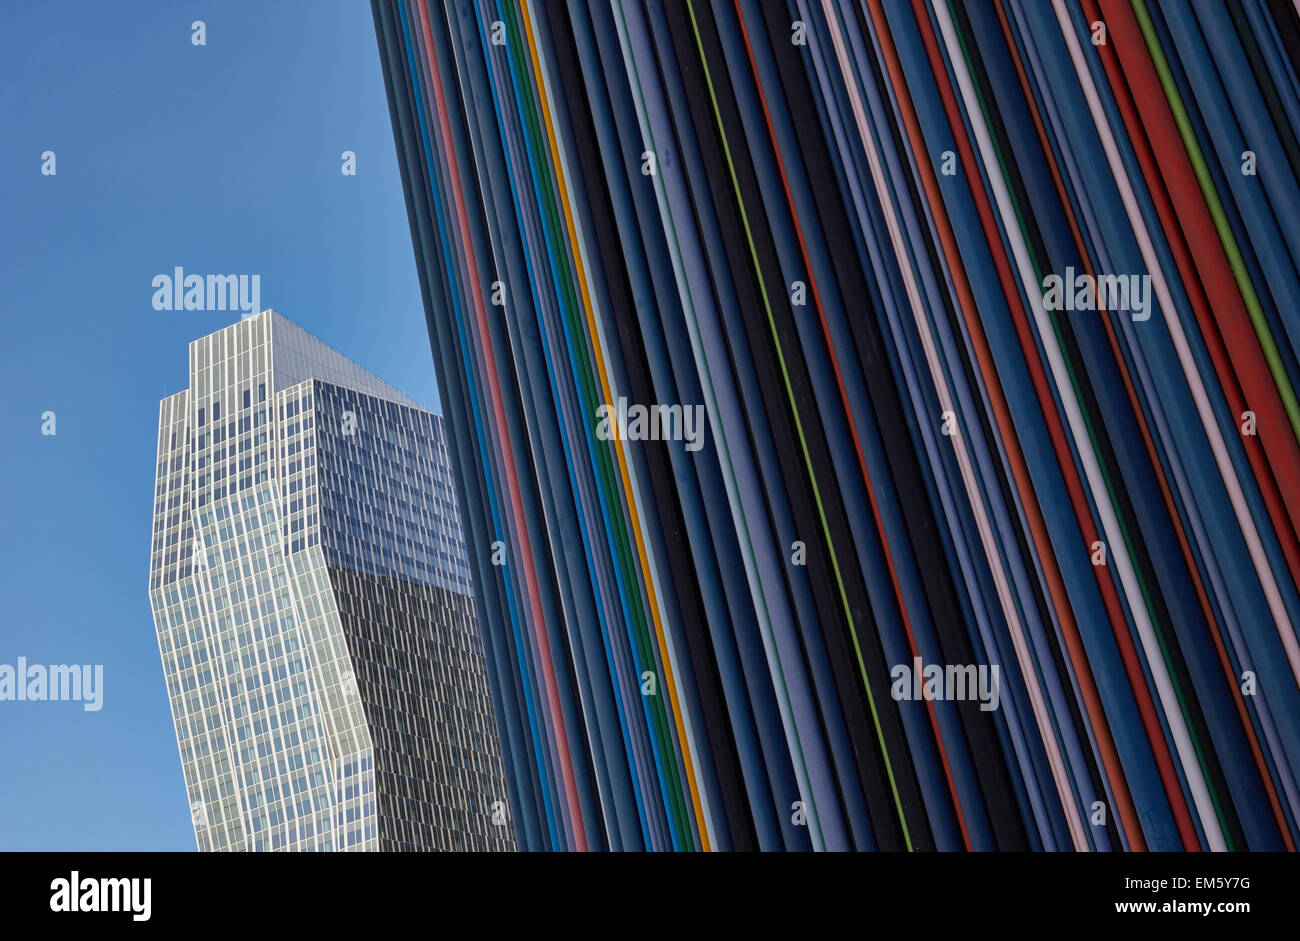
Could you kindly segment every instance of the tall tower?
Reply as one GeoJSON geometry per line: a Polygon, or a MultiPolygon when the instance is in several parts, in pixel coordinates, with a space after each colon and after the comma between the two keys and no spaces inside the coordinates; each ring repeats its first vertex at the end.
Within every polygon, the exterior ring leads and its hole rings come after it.
{"type": "Polygon", "coordinates": [[[195,341],[189,347],[190,387],[160,402],[150,595],[198,847],[203,850],[505,850],[515,848],[493,712],[441,420],[275,312],[268,310],[195,341]]]}

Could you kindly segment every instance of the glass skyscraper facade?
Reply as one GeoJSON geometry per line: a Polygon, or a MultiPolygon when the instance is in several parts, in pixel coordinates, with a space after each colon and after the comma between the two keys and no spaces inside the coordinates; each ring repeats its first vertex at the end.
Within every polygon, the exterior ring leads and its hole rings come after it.
{"type": "Polygon", "coordinates": [[[189,344],[189,387],[160,404],[150,596],[199,850],[510,850],[514,843],[493,710],[441,420],[272,310],[263,312],[189,344]]]}

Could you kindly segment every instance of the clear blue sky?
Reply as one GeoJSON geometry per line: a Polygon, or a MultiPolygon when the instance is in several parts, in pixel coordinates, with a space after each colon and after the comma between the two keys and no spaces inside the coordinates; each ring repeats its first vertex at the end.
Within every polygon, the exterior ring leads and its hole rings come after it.
{"type": "Polygon", "coordinates": [[[4,0],[0,4],[0,607],[0,663],[104,664],[104,706],[92,714],[75,703],[0,703],[0,850],[193,850],[194,842],[147,594],[158,401],[187,385],[187,343],[238,319],[238,313],[154,312],[152,278],[181,265],[189,273],[260,273],[262,307],[271,306],[417,400],[437,409],[437,394],[369,4],[363,0],[236,0],[135,2],[4,0]],[[191,22],[205,21],[207,46],[191,46],[191,22]],[[339,173],[344,150],[357,153],[357,176],[339,173]],[[55,151],[57,176],[41,176],[41,153],[55,151]],[[57,435],[41,436],[41,413],[57,415],[57,435]]]}

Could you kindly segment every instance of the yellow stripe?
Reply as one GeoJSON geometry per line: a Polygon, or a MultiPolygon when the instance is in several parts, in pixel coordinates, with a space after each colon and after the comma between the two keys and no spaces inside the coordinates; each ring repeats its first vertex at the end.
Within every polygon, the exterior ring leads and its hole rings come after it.
{"type": "MultiPolygon", "coordinates": [[[[694,772],[694,762],[685,732],[659,610],[653,576],[647,559],[640,521],[627,468],[624,446],[619,445],[613,449],[617,458],[624,489],[628,496],[627,504],[647,592],[651,602],[649,606],[665,674],[665,683],[679,740],[685,760],[687,780],[703,851],[710,851],[710,845],[694,772]]],[[[612,403],[613,398],[607,375],[575,229],[568,192],[564,182],[560,159],[550,112],[545,95],[539,95],[539,102],[556,171],[555,177],[559,190],[580,289],[602,388],[607,403],[612,403]]],[[[539,88],[545,87],[533,35],[533,29],[526,2],[521,2],[520,7],[524,21],[533,70],[539,88]]]]}

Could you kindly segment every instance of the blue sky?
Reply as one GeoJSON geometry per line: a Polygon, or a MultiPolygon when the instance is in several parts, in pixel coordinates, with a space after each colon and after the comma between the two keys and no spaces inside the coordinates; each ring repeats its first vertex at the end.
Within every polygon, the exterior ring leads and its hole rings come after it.
{"type": "Polygon", "coordinates": [[[246,0],[133,2],[6,0],[0,6],[0,375],[0,663],[104,664],[104,708],[88,713],[75,703],[0,703],[0,850],[193,850],[193,836],[151,617],[147,588],[158,400],[187,386],[187,343],[238,319],[238,313],[153,311],[151,279],[180,265],[189,273],[260,273],[262,307],[271,306],[420,402],[437,409],[437,393],[369,4],[361,0],[246,0]],[[191,45],[191,22],[205,21],[207,45],[191,45]],[[340,153],[357,155],[357,176],[342,176],[340,153]],[[55,151],[57,175],[41,175],[41,153],[55,151]],[[55,411],[57,435],[41,435],[41,414],[55,411]]]}

